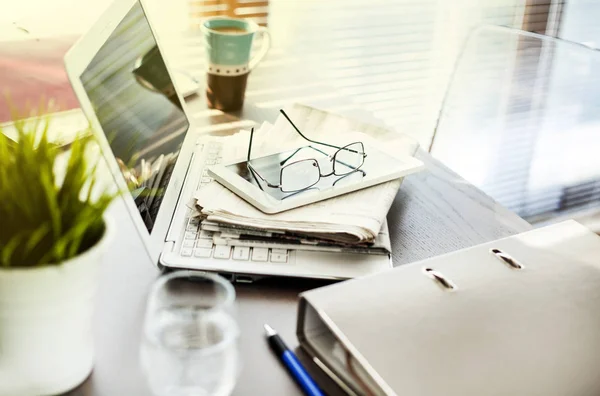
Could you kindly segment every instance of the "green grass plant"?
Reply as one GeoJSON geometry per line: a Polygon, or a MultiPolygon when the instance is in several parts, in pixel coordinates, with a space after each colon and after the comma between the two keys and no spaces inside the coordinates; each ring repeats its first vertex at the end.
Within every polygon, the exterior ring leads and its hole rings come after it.
{"type": "MultiPolygon", "coordinates": [[[[77,138],[66,152],[48,138],[51,116],[41,116],[34,119],[22,119],[14,122],[17,134],[16,142],[8,138],[0,127],[0,268],[26,268],[60,264],[93,247],[104,236],[105,226],[103,215],[116,195],[109,190],[99,190],[96,170],[101,157],[90,160],[88,147],[95,142],[89,138],[77,138]],[[58,157],[67,155],[65,171],[57,172],[58,157]]],[[[89,130],[82,135],[89,135],[89,130]]]]}

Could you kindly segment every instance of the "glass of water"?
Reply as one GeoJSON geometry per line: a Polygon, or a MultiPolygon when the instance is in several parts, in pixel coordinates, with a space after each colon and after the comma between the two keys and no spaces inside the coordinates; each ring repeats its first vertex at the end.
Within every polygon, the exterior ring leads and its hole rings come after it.
{"type": "Polygon", "coordinates": [[[233,390],[239,369],[238,341],[239,331],[234,312],[235,290],[228,281],[217,275],[191,271],[178,271],[162,277],[156,281],[150,292],[144,325],[141,353],[141,363],[151,389],[156,396],[218,396],[229,395],[233,390]]]}

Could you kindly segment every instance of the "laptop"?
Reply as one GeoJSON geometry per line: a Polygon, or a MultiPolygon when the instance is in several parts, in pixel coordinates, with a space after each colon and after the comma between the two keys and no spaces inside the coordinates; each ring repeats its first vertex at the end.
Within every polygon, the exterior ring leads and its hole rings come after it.
{"type": "Polygon", "coordinates": [[[201,223],[186,205],[200,186],[211,181],[206,168],[219,162],[223,144],[213,137],[197,133],[186,111],[186,104],[174,83],[168,60],[163,55],[160,40],[156,35],[148,10],[140,0],[117,0],[70,50],[65,57],[67,73],[84,112],[89,119],[101,150],[118,187],[123,191],[127,209],[152,261],[161,267],[202,270],[226,274],[233,280],[243,282],[266,276],[281,276],[332,279],[346,279],[378,272],[391,267],[391,258],[387,255],[377,255],[278,249],[267,244],[263,247],[234,247],[214,244],[212,234],[202,229],[201,223]]]}

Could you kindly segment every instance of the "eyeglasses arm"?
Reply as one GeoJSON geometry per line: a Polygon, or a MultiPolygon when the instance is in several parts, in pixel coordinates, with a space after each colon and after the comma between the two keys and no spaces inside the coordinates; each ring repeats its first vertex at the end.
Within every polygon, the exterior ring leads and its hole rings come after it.
{"type": "Polygon", "coordinates": [[[251,151],[253,139],[254,128],[251,128],[250,138],[249,143],[247,157],[247,162],[249,162],[251,158],[251,151]]]}
{"type": "Polygon", "coordinates": [[[340,149],[341,149],[341,147],[325,143],[310,139],[303,134],[292,121],[282,108],[280,111],[283,115],[293,127],[300,136],[306,140],[310,142],[322,145],[333,148],[340,149]]]}
{"type": "Polygon", "coordinates": [[[362,178],[366,177],[366,172],[360,169],[357,169],[356,171],[349,173],[341,177],[335,181],[332,185],[334,186],[340,181],[348,177],[357,173],[362,173],[362,178]]]}
{"type": "Polygon", "coordinates": [[[277,185],[272,184],[269,182],[256,171],[250,163],[251,158],[251,154],[252,144],[253,140],[254,128],[251,128],[250,139],[248,148],[247,159],[247,167],[250,172],[261,189],[262,189],[260,182],[256,179],[257,175],[268,187],[273,188],[278,188],[282,185],[281,184],[277,185]]]}
{"type": "MultiPolygon", "coordinates": [[[[294,156],[301,150],[305,148],[306,147],[301,147],[297,149],[294,152],[286,158],[284,160],[280,161],[279,165],[282,166],[294,156]]],[[[314,149],[326,155],[328,155],[327,154],[320,150],[316,149],[314,149]]],[[[312,145],[307,147],[311,147],[312,149],[312,145]]]]}
{"type": "MultiPolygon", "coordinates": [[[[268,187],[273,188],[277,188],[281,187],[281,184],[278,185],[272,184],[269,182],[257,172],[249,162],[247,162],[247,167],[254,177],[258,176],[268,187]]],[[[259,184],[260,187],[260,183],[256,182],[259,184]]]]}
{"type": "Polygon", "coordinates": [[[257,177],[255,172],[248,166],[247,167],[249,171],[259,188],[263,191],[264,191],[262,185],[257,177]]]}

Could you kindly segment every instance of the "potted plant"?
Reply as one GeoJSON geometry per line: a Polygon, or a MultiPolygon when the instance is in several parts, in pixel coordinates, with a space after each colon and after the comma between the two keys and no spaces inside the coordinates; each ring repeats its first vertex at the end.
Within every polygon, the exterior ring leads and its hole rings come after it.
{"type": "Polygon", "coordinates": [[[22,120],[15,122],[17,138],[15,143],[0,130],[0,395],[50,395],[64,392],[82,383],[91,372],[93,364],[93,340],[91,332],[91,323],[97,268],[111,232],[111,226],[103,215],[116,194],[98,188],[96,168],[99,159],[89,160],[91,138],[76,139],[67,152],[49,141],[48,134],[49,117],[43,115],[34,122],[22,120]]]}

